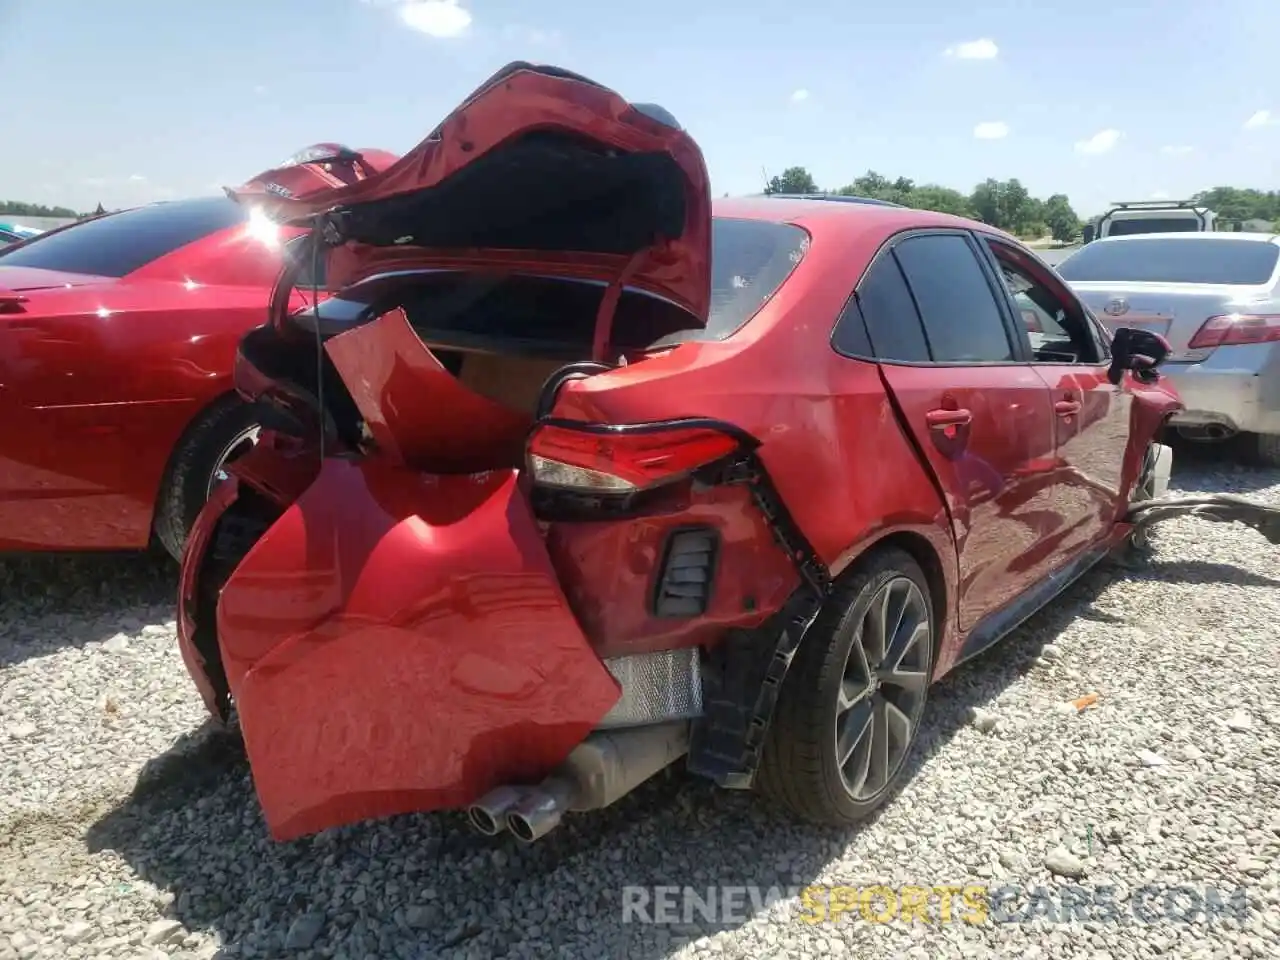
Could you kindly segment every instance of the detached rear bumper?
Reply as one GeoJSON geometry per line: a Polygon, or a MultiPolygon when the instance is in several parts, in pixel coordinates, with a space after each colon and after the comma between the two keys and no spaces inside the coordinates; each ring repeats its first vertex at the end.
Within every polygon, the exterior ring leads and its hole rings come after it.
{"type": "MultiPolygon", "coordinates": [[[[283,840],[354,821],[413,811],[462,808],[501,783],[534,782],[553,770],[600,722],[619,699],[620,686],[592,649],[565,599],[513,470],[461,477],[434,477],[383,465],[327,460],[314,482],[255,544],[227,580],[216,606],[217,653],[238,712],[258,794],[271,834],[283,840]]],[[[207,704],[215,698],[216,678],[197,644],[199,579],[217,524],[234,509],[234,490],[228,489],[202,513],[184,559],[179,618],[183,657],[207,704]]]]}
{"type": "Polygon", "coordinates": [[[1231,431],[1280,434],[1280,351],[1276,343],[1219,347],[1206,360],[1196,363],[1167,363],[1161,370],[1175,386],[1186,407],[1170,421],[1177,426],[1221,426],[1231,431]]]}

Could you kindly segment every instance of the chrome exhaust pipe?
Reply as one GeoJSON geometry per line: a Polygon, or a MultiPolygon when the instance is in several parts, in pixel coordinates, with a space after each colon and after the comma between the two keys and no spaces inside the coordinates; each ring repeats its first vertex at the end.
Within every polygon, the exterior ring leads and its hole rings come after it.
{"type": "Polygon", "coordinates": [[[534,843],[559,825],[565,813],[593,811],[607,807],[677,760],[687,752],[689,744],[689,721],[678,721],[619,730],[594,732],[576,747],[560,768],[540,784],[525,790],[523,798],[506,811],[506,828],[522,843],[534,843]]]}
{"type": "Polygon", "coordinates": [[[526,796],[524,800],[506,813],[506,828],[518,841],[528,844],[540,839],[560,824],[563,814],[573,806],[576,790],[574,784],[567,780],[553,776],[546,780],[526,796]]]}
{"type": "Polygon", "coordinates": [[[514,786],[500,786],[486,794],[467,809],[468,820],[473,828],[482,835],[492,837],[500,833],[507,828],[507,813],[524,799],[525,791],[514,786]]]}

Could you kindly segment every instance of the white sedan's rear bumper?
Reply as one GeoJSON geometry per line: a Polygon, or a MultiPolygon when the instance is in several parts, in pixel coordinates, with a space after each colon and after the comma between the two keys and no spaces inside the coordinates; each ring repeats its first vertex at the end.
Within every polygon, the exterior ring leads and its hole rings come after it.
{"type": "Polygon", "coordinates": [[[1266,343],[1217,348],[1206,360],[1194,363],[1166,363],[1160,372],[1170,378],[1186,408],[1170,420],[1176,426],[1220,426],[1231,432],[1280,434],[1280,344],[1266,343]]]}

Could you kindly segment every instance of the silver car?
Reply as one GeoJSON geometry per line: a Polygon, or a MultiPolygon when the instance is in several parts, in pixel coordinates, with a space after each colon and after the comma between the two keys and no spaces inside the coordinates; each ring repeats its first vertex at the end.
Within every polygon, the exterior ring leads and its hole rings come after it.
{"type": "Polygon", "coordinates": [[[1109,328],[1142,327],[1164,335],[1173,349],[1162,368],[1178,390],[1187,408],[1171,422],[1188,439],[1213,441],[1244,434],[1256,462],[1280,467],[1280,235],[1256,233],[1190,232],[1105,237],[1088,244],[1059,264],[1057,270],[1094,314],[1109,328]]]}

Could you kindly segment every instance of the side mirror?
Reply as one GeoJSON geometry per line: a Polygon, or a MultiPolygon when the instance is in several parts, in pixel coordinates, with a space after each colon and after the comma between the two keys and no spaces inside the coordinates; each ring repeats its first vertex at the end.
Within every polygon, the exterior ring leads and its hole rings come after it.
{"type": "Polygon", "coordinates": [[[1141,382],[1154,382],[1158,377],[1157,369],[1171,351],[1169,343],[1161,336],[1145,329],[1122,327],[1115,331],[1111,344],[1112,360],[1107,376],[1111,383],[1118,385],[1126,371],[1132,371],[1141,382]]]}

